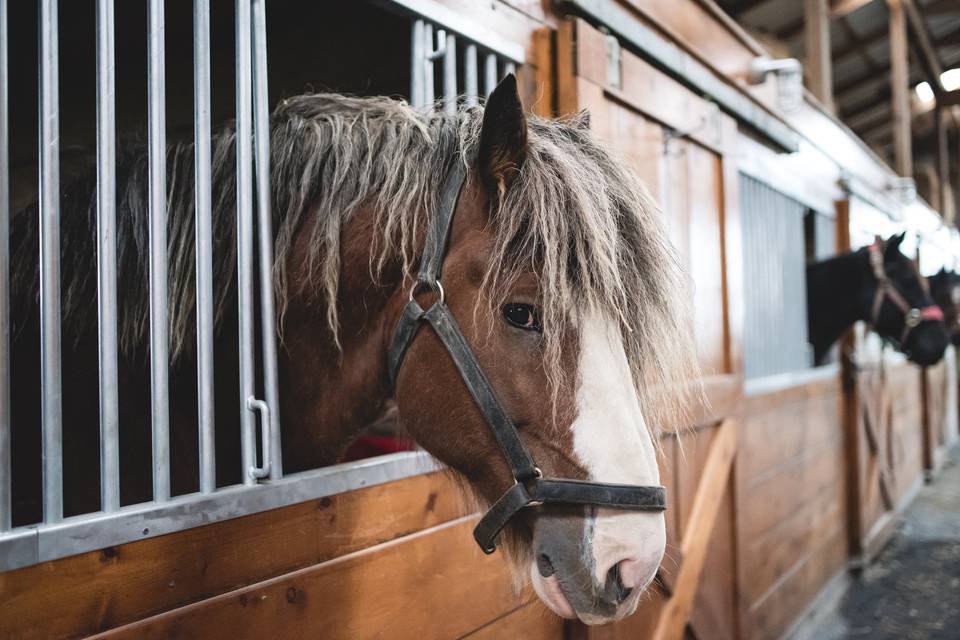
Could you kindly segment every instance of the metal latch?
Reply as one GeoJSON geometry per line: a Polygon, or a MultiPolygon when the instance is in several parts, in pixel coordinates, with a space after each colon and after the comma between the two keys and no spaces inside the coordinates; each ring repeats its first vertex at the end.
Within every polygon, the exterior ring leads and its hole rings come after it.
{"type": "Polygon", "coordinates": [[[269,477],[271,468],[271,450],[272,428],[271,412],[268,404],[262,400],[251,396],[247,398],[247,409],[251,411],[255,410],[259,412],[261,417],[261,443],[262,467],[251,466],[248,471],[251,477],[255,479],[263,479],[269,477]]]}

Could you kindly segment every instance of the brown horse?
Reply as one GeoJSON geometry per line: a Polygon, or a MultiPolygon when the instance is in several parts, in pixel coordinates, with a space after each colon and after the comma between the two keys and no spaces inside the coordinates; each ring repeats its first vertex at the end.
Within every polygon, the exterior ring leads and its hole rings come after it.
{"type": "MultiPolygon", "coordinates": [[[[436,333],[422,327],[408,349],[394,386],[388,373],[388,347],[407,300],[445,177],[457,166],[466,172],[442,264],[446,303],[526,448],[545,477],[658,486],[657,433],[681,420],[697,368],[691,330],[690,289],[668,240],[661,215],[631,172],[593,140],[584,115],[558,122],[524,116],[512,75],[502,82],[483,107],[464,108],[455,114],[415,111],[402,102],[321,94],[286,99],[272,115],[272,172],[284,467],[287,472],[335,463],[361,430],[395,401],[400,422],[417,443],[461,476],[482,502],[491,503],[514,483],[496,439],[436,333]]],[[[598,623],[630,614],[658,568],[666,544],[663,514],[606,507],[544,504],[523,510],[505,529],[505,548],[520,576],[529,574],[540,597],[558,614],[598,623]]],[[[92,175],[65,189],[62,206],[63,244],[65,501],[68,514],[98,509],[94,200],[92,175]]],[[[118,259],[120,284],[122,501],[127,504],[150,498],[146,168],[144,149],[134,147],[121,157],[118,178],[118,259]]],[[[197,490],[193,229],[193,146],[173,144],[168,152],[171,370],[171,426],[174,493],[197,490]]],[[[213,136],[218,484],[238,481],[237,445],[234,130],[226,125],[213,136]]],[[[36,209],[15,218],[14,451],[16,516],[21,523],[39,520],[36,209]]],[[[425,306],[434,294],[424,290],[417,297],[425,306]]]]}

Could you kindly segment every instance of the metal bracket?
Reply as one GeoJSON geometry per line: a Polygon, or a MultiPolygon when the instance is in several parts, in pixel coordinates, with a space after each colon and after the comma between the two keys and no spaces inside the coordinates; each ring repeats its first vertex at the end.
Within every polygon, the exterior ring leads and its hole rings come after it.
{"type": "Polygon", "coordinates": [[[249,411],[259,411],[261,418],[261,450],[263,465],[262,467],[251,466],[248,471],[251,477],[255,479],[263,479],[269,477],[271,466],[271,452],[272,424],[271,413],[269,405],[265,402],[252,396],[247,398],[246,406],[249,411]]]}
{"type": "Polygon", "coordinates": [[[613,88],[618,89],[622,89],[621,58],[621,48],[619,40],[605,28],[601,28],[601,31],[605,33],[606,55],[606,74],[607,84],[613,88]]]}

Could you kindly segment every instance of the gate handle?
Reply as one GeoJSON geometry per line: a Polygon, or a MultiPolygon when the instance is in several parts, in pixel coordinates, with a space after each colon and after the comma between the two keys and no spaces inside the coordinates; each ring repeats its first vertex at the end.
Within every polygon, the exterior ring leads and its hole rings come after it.
{"type": "Polygon", "coordinates": [[[247,409],[252,411],[257,410],[261,416],[262,431],[261,438],[261,450],[263,463],[262,467],[251,466],[248,471],[251,477],[255,479],[263,479],[269,477],[271,466],[271,450],[272,428],[271,412],[268,404],[262,400],[251,396],[247,398],[247,409]]]}

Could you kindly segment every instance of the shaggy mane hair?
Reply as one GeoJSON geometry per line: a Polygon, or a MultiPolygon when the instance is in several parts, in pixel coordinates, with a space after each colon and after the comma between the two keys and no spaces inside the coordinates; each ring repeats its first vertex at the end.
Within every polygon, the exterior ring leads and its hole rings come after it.
{"type": "MultiPolygon", "coordinates": [[[[596,141],[580,118],[552,121],[529,117],[529,152],[518,176],[491,213],[495,251],[484,281],[493,301],[522,273],[533,271],[539,276],[545,346],[545,367],[556,391],[560,383],[561,328],[590,307],[616,317],[650,431],[679,425],[697,369],[690,308],[691,287],[668,240],[663,217],[635,175],[596,141]]],[[[416,110],[394,99],[318,94],[285,99],[272,114],[271,133],[276,296],[280,327],[286,301],[299,289],[311,290],[325,302],[326,318],[333,336],[337,336],[341,229],[362,205],[373,205],[377,238],[370,265],[374,278],[389,261],[399,261],[408,277],[416,265],[427,219],[436,209],[441,181],[454,162],[474,165],[482,122],[483,107],[463,108],[455,114],[416,110]],[[299,234],[309,234],[311,253],[307,282],[290,282],[286,268],[299,234]]],[[[149,331],[147,153],[142,143],[122,148],[118,158],[118,292],[120,344],[123,358],[146,358],[149,331]]],[[[171,359],[175,362],[192,352],[195,341],[194,210],[194,148],[190,141],[170,144],[167,155],[170,340],[171,359]]],[[[95,174],[91,171],[64,189],[61,207],[64,343],[96,328],[95,174]]],[[[215,303],[218,331],[227,309],[235,303],[235,128],[229,123],[215,131],[212,143],[215,303]]],[[[14,218],[12,257],[14,324],[21,327],[36,314],[38,293],[36,204],[14,218]]]]}

